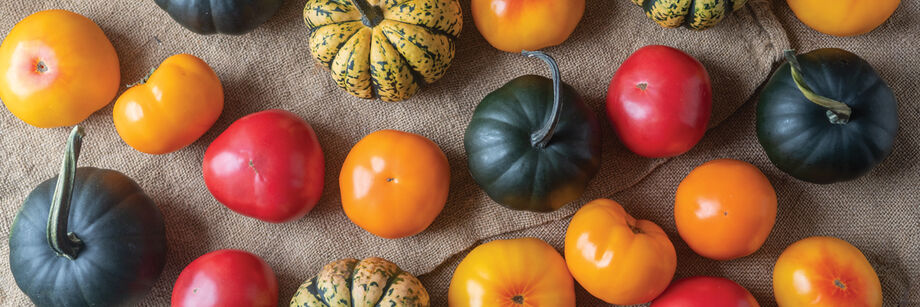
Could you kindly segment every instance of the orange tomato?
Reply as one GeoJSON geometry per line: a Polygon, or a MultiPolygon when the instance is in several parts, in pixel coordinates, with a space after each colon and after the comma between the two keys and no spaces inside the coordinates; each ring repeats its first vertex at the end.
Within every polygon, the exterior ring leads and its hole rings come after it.
{"type": "Polygon", "coordinates": [[[777,209],[777,199],[774,189],[764,174],[756,167],[746,162],[730,159],[721,159],[707,162],[694,169],[683,180],[677,189],[674,210],[674,216],[678,232],[684,241],[699,255],[716,260],[731,260],[752,254],[761,247],[774,226],[777,209]]]}
{"type": "Polygon", "coordinates": [[[537,306],[558,307],[575,306],[574,282],[566,267],[565,259],[551,246],[538,238],[520,238],[505,240],[495,240],[476,247],[463,259],[456,269],[449,286],[448,298],[449,306],[453,307],[474,306],[478,307],[493,306],[537,306]]]}
{"type": "Polygon", "coordinates": [[[125,91],[114,104],[113,119],[118,133],[126,143],[139,151],[150,154],[165,154],[184,148],[198,139],[215,123],[222,111],[224,102],[224,95],[222,85],[216,74],[203,60],[188,54],[179,54],[167,58],[149,77],[125,91]]]}
{"type": "Polygon", "coordinates": [[[585,205],[575,213],[569,225],[565,237],[565,257],[569,270],[577,281],[592,295],[611,304],[628,305],[645,303],[651,301],[666,289],[673,277],[676,269],[676,252],[665,232],[656,224],[647,220],[638,220],[626,213],[622,206],[616,202],[608,199],[597,199],[585,205]]]}
{"type": "Polygon", "coordinates": [[[0,98],[12,114],[31,125],[42,128],[48,128],[74,125],[84,120],[91,114],[107,105],[116,95],[120,81],[119,61],[115,49],[103,32],[93,21],[81,15],[63,10],[48,10],[35,13],[25,18],[15,25],[0,45],[0,98]]]}
{"type": "Polygon", "coordinates": [[[560,44],[570,36],[581,19],[585,9],[585,0],[472,0],[472,14],[477,28],[487,41],[496,48],[504,51],[518,53],[524,50],[536,50],[560,44]]]}
{"type": "Polygon", "coordinates": [[[882,293],[880,281],[875,271],[860,250],[843,240],[832,237],[811,237],[799,241],[791,245],[781,254],[774,267],[773,278],[774,295],[779,306],[882,306],[882,293]]]}
{"type": "Polygon", "coordinates": [[[899,5],[901,0],[787,0],[788,4],[799,20],[813,29],[826,34],[837,36],[853,36],[868,33],[884,23],[893,13],[899,5]]]}
{"type": "Polygon", "coordinates": [[[339,178],[343,209],[346,214],[355,224],[371,233],[384,238],[399,238],[418,234],[430,225],[443,208],[447,200],[450,180],[448,160],[445,155],[435,143],[420,135],[394,130],[382,130],[367,135],[354,146],[345,159],[339,178]]]}

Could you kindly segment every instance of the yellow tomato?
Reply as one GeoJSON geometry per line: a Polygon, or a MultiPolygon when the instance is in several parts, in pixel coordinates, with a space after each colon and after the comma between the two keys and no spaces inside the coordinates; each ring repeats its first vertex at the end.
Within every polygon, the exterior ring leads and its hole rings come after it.
{"type": "Polygon", "coordinates": [[[666,233],[656,224],[647,220],[638,220],[627,214],[621,205],[609,199],[598,199],[587,204],[577,211],[570,223],[565,236],[565,257],[569,270],[577,281],[592,295],[611,304],[628,305],[645,303],[651,301],[666,289],[673,277],[676,269],[676,252],[666,233]]]}
{"type": "Polygon", "coordinates": [[[882,24],[890,17],[899,5],[900,0],[787,0],[788,4],[799,20],[811,28],[823,33],[836,36],[853,36],[868,33],[882,24]]]}
{"type": "Polygon", "coordinates": [[[558,307],[575,306],[574,282],[566,267],[565,260],[552,246],[537,238],[521,238],[515,239],[490,241],[475,248],[463,259],[454,272],[449,288],[448,301],[450,307],[533,306],[558,307]]]}
{"type": "Polygon", "coordinates": [[[0,98],[12,114],[29,124],[37,127],[46,128],[74,125],[84,120],[91,114],[107,105],[116,95],[120,81],[119,63],[116,51],[101,29],[91,20],[81,15],[63,10],[48,10],[35,13],[22,20],[14,26],[0,46],[0,98]]]}
{"type": "Polygon", "coordinates": [[[775,265],[773,275],[773,284],[776,300],[779,306],[864,306],[869,307],[882,306],[882,293],[880,281],[875,271],[859,249],[845,241],[834,237],[810,237],[792,244],[781,254],[775,265]]]}
{"type": "Polygon", "coordinates": [[[151,154],[163,154],[175,151],[189,145],[199,138],[215,123],[222,111],[224,100],[222,84],[212,69],[203,60],[188,54],[179,54],[167,58],[149,77],[126,91],[119,97],[114,106],[113,118],[117,131],[126,143],[139,151],[151,154]]]}
{"type": "Polygon", "coordinates": [[[504,51],[518,53],[524,50],[536,50],[560,44],[568,38],[574,30],[581,19],[585,9],[585,0],[472,0],[472,14],[477,28],[487,41],[496,48],[504,51]]]}
{"type": "Polygon", "coordinates": [[[420,135],[394,130],[382,130],[370,134],[358,142],[351,150],[345,159],[339,178],[343,209],[346,214],[355,224],[371,233],[384,238],[399,238],[414,235],[426,229],[434,220],[444,207],[448,196],[450,178],[448,159],[435,143],[420,135]]]}

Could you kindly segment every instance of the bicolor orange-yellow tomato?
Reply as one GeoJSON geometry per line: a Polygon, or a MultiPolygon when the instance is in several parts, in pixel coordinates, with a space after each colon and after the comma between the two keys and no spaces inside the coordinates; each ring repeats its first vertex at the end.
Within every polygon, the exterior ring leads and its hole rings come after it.
{"type": "Polygon", "coordinates": [[[667,288],[674,275],[676,268],[676,252],[666,233],[656,224],[647,220],[638,220],[628,214],[619,203],[608,199],[597,199],[585,205],[575,213],[569,225],[565,237],[565,257],[569,270],[577,281],[592,295],[611,304],[624,305],[642,304],[651,301],[667,288]]]}
{"type": "Polygon", "coordinates": [[[677,230],[684,241],[699,255],[716,260],[729,260],[750,255],[759,249],[765,241],[774,226],[777,209],[777,200],[775,192],[767,177],[755,166],[743,161],[728,159],[720,159],[707,162],[699,166],[688,174],[679,185],[676,193],[674,213],[677,230]]]}
{"type": "Polygon", "coordinates": [[[84,120],[91,114],[107,105],[116,95],[120,81],[119,61],[115,49],[99,26],[87,17],[66,10],[48,10],[35,13],[25,18],[15,25],[0,45],[0,98],[12,114],[31,125],[42,128],[48,128],[74,125],[84,120]]]}
{"type": "Polygon", "coordinates": [[[585,0],[472,0],[471,6],[473,18],[478,30],[491,45],[500,50],[518,53],[524,50],[536,50],[561,44],[571,35],[582,17],[585,9],[585,0]]]}
{"type": "Polygon", "coordinates": [[[186,54],[178,54],[168,58],[149,76],[123,93],[114,104],[113,119],[118,133],[126,143],[141,152],[152,154],[165,154],[184,148],[199,138],[215,123],[222,111],[224,102],[223,87],[218,77],[206,62],[192,55],[186,54]]]}
{"type": "Polygon", "coordinates": [[[774,295],[779,306],[882,306],[883,301],[880,280],[869,262],[859,249],[844,240],[832,237],[810,237],[794,243],[785,249],[776,262],[773,274],[774,295]]]}
{"type": "Polygon", "coordinates": [[[448,297],[449,307],[519,306],[549,306],[558,307],[575,306],[574,282],[566,266],[565,261],[558,251],[541,239],[532,238],[513,239],[492,241],[476,247],[463,259],[454,272],[449,288],[448,297]]]}
{"type": "Polygon", "coordinates": [[[837,36],[853,36],[868,33],[884,23],[894,12],[901,1],[899,0],[787,0],[788,4],[799,20],[813,29],[826,34],[837,36]]]}
{"type": "Polygon", "coordinates": [[[445,155],[435,143],[421,135],[394,130],[379,130],[368,135],[354,145],[344,161],[339,178],[343,209],[346,214],[355,224],[373,234],[385,238],[400,238],[418,234],[431,224],[444,207],[448,196],[450,178],[448,161],[445,155]]]}

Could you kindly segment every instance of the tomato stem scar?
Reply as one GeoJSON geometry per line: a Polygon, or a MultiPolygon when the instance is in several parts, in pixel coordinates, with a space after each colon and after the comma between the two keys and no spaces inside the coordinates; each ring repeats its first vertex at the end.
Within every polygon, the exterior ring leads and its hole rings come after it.
{"type": "Polygon", "coordinates": [[[641,90],[644,91],[648,88],[647,87],[648,84],[644,82],[636,84],[636,87],[641,90]]]}
{"type": "Polygon", "coordinates": [[[36,66],[36,71],[40,73],[43,73],[47,71],[48,69],[48,68],[45,63],[41,60],[38,60],[36,66]]]}
{"type": "Polygon", "coordinates": [[[522,305],[524,302],[524,300],[523,296],[519,295],[515,295],[517,296],[512,297],[512,301],[516,304],[522,305]]]}

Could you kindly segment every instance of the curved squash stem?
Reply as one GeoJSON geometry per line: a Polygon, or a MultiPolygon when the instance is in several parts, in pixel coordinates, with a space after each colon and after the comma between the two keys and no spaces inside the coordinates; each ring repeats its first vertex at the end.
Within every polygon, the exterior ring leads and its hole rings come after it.
{"type": "Polygon", "coordinates": [[[814,92],[806,83],[804,73],[800,64],[798,61],[794,50],[785,50],[784,55],[788,63],[790,63],[790,71],[795,84],[803,95],[810,101],[826,109],[828,118],[831,123],[838,124],[845,124],[849,121],[852,111],[850,107],[843,103],[820,95],[814,92]]]}
{"type": "Polygon", "coordinates": [[[362,22],[365,26],[370,27],[374,27],[380,23],[383,19],[383,15],[380,8],[369,4],[366,0],[350,0],[352,4],[360,14],[362,18],[362,22]]]}
{"type": "Polygon", "coordinates": [[[46,228],[46,238],[51,247],[58,255],[73,260],[76,258],[83,246],[83,242],[72,232],[67,232],[71,201],[73,190],[76,167],[84,134],[82,127],[76,125],[71,132],[67,143],[60,173],[57,179],[46,228]]]}
{"type": "Polygon", "coordinates": [[[549,67],[552,73],[553,87],[553,104],[549,118],[544,124],[542,128],[531,135],[531,141],[532,145],[538,148],[545,148],[548,144],[553,136],[561,116],[561,110],[562,104],[561,97],[562,93],[561,76],[557,64],[553,58],[546,54],[540,51],[529,51],[523,50],[522,54],[529,57],[537,57],[544,61],[549,67]]]}

